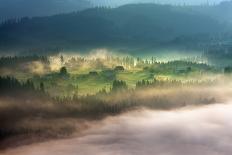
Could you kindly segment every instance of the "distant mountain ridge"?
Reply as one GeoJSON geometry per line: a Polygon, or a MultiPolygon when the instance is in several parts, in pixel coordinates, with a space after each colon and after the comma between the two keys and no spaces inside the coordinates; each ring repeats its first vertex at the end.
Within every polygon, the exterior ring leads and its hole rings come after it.
{"type": "MultiPolygon", "coordinates": [[[[114,7],[118,7],[122,5],[134,3],[151,3],[155,4],[153,0],[119,0],[121,1],[115,0],[0,0],[0,22],[11,18],[20,18],[26,16],[32,17],[39,16],[48,16],[57,14],[73,12],[74,11],[78,11],[98,6],[114,7]]],[[[201,11],[199,12],[203,12],[210,13],[215,15],[220,14],[226,14],[226,16],[230,14],[232,9],[231,10],[232,5],[231,1],[222,1],[218,6],[217,4],[215,8],[211,6],[207,8],[207,3],[201,3],[205,5],[200,5],[200,4],[194,7],[196,9],[201,11]],[[204,9],[201,8],[204,7],[204,9]]],[[[191,3],[178,2],[178,0],[174,1],[164,0],[166,1],[161,1],[161,3],[168,3],[176,5],[191,4],[189,5],[193,4],[191,3]]]]}
{"type": "Polygon", "coordinates": [[[26,16],[34,17],[35,16],[46,16],[63,13],[66,13],[74,11],[83,10],[94,6],[92,4],[90,1],[86,0],[0,0],[0,21],[2,21],[6,20],[10,18],[18,18],[26,16]]]}
{"type": "MultiPolygon", "coordinates": [[[[115,8],[106,8],[104,7],[88,9],[80,12],[66,14],[62,14],[48,17],[24,18],[20,20],[6,22],[0,26],[0,49],[19,48],[45,48],[54,47],[75,49],[82,47],[100,47],[123,46],[166,46],[167,44],[182,45],[197,45],[205,43],[209,43],[218,39],[230,38],[227,33],[232,31],[231,30],[230,24],[225,21],[223,22],[211,14],[199,11],[199,8],[191,8],[191,12],[188,7],[179,7],[168,5],[144,4],[131,4],[115,8]]],[[[214,7],[221,7],[221,5],[217,6],[211,6],[214,7]]]]}
{"type": "Polygon", "coordinates": [[[195,11],[209,16],[223,22],[228,22],[232,23],[232,0],[228,1],[224,1],[217,5],[212,5],[214,6],[208,5],[210,6],[205,5],[207,6],[190,6],[186,7],[188,11],[195,11]]]}

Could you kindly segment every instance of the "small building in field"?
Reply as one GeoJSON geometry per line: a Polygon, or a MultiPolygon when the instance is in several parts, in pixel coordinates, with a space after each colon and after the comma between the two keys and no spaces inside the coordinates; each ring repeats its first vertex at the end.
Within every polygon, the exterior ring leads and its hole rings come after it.
{"type": "Polygon", "coordinates": [[[113,69],[116,71],[124,71],[125,70],[123,66],[117,66],[113,69]]]}

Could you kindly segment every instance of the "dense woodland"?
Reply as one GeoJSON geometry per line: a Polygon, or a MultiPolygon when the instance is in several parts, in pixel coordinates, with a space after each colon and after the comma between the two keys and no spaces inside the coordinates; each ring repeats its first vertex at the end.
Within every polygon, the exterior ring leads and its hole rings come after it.
{"type": "MultiPolygon", "coordinates": [[[[167,5],[145,4],[132,4],[114,8],[98,7],[68,14],[64,14],[47,17],[24,18],[20,19],[13,19],[3,22],[0,27],[0,45],[1,49],[13,49],[20,46],[24,51],[33,48],[40,48],[38,49],[48,48],[81,49],[106,46],[107,47],[112,48],[120,46],[133,47],[137,46],[151,48],[157,47],[178,46],[201,48],[211,43],[231,40],[230,26],[224,20],[223,23],[216,18],[211,18],[211,15],[203,14],[199,9],[171,6],[167,5]]],[[[218,7],[224,7],[224,5],[219,5],[218,7]]]]}
{"type": "Polygon", "coordinates": [[[12,56],[6,57],[1,57],[0,60],[0,67],[15,67],[21,64],[30,62],[35,61],[40,61],[45,64],[49,64],[49,61],[47,57],[46,56],[42,56],[34,55],[32,56],[16,56],[10,57],[12,56]]]}
{"type": "MultiPolygon", "coordinates": [[[[0,108],[0,119],[1,123],[0,132],[0,139],[3,140],[17,136],[44,136],[48,138],[53,138],[66,137],[72,134],[76,130],[72,123],[64,123],[61,118],[84,119],[94,120],[104,118],[105,116],[114,115],[127,111],[143,107],[154,109],[169,109],[181,107],[188,105],[202,105],[215,103],[217,99],[217,95],[210,94],[204,97],[201,96],[203,90],[201,90],[202,84],[192,83],[196,88],[196,90],[191,88],[189,84],[185,85],[178,81],[173,81],[159,82],[157,81],[151,82],[143,80],[138,82],[136,89],[129,89],[125,81],[113,81],[112,88],[110,92],[104,89],[100,90],[97,94],[93,95],[80,96],[76,95],[67,97],[52,97],[47,93],[43,83],[40,83],[39,88],[36,88],[33,83],[29,80],[23,83],[14,78],[6,77],[0,77],[0,93],[1,105],[6,107],[0,108]],[[144,91],[149,92],[154,91],[152,97],[148,94],[144,96],[144,91]],[[54,129],[49,122],[49,121],[57,122],[54,129]],[[148,90],[152,88],[154,90],[148,90]],[[177,97],[173,97],[174,94],[177,97]]],[[[204,85],[209,87],[209,84],[204,85]]]]}
{"type": "MultiPolygon", "coordinates": [[[[217,68],[207,64],[186,60],[179,60],[164,62],[159,61],[155,56],[144,58],[128,56],[119,56],[109,55],[102,58],[78,56],[68,56],[63,55],[41,56],[34,55],[32,56],[22,56],[4,57],[0,58],[1,72],[4,73],[0,78],[0,120],[1,124],[0,131],[0,139],[4,141],[17,137],[35,137],[58,138],[67,137],[76,132],[76,120],[83,120],[93,121],[105,118],[106,116],[115,115],[132,110],[143,108],[168,110],[192,105],[202,105],[211,104],[220,101],[220,95],[210,90],[212,87],[216,86],[218,81],[209,79],[203,80],[204,75],[210,74],[210,76],[218,74],[230,77],[232,70],[230,66],[217,68]],[[45,67],[46,71],[40,74],[33,73],[28,70],[21,69],[21,67],[31,66],[35,62],[45,67]],[[52,70],[51,65],[55,62],[61,66],[56,70],[52,70]],[[13,75],[7,76],[5,70],[13,70],[13,75]],[[196,80],[189,80],[186,78],[196,76],[196,80]],[[171,79],[172,76],[178,79],[171,79]],[[25,74],[22,79],[22,74],[25,74]]],[[[0,144],[0,147],[7,147],[0,144]]]]}
{"type": "MultiPolygon", "coordinates": [[[[12,3],[21,3],[21,6],[13,5],[19,7],[42,9],[41,4],[49,4],[39,13],[33,10],[31,16],[22,17],[26,12],[22,11],[17,18],[2,20],[0,16],[0,149],[22,144],[60,138],[66,138],[80,133],[98,121],[110,116],[118,115],[122,113],[144,109],[155,110],[170,110],[178,108],[186,108],[218,103],[226,103],[231,99],[232,55],[232,15],[232,1],[225,2],[215,5],[201,5],[197,6],[177,5],[145,4],[132,4],[116,7],[101,6],[90,8],[92,0],[71,1],[65,5],[61,5],[63,1],[43,0],[36,2],[32,0],[27,7],[23,5],[25,1],[10,2],[3,0],[4,4],[12,6],[12,3]],[[77,11],[49,16],[32,17],[36,15],[50,15],[56,13],[59,8],[63,9],[62,12],[72,9],[71,3],[79,5],[77,11]]],[[[0,14],[5,11],[1,9],[1,0],[0,1],[0,14]]],[[[186,122],[181,119],[181,123],[186,122]]],[[[192,122],[186,124],[193,125],[192,122]]]]}

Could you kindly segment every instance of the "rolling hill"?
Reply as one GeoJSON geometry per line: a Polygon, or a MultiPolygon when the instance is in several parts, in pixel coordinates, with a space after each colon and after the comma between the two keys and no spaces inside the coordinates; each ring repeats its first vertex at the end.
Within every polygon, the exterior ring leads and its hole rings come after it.
{"type": "Polygon", "coordinates": [[[6,20],[10,18],[20,18],[26,16],[34,17],[35,16],[45,16],[57,14],[62,13],[66,13],[74,11],[82,10],[87,8],[92,7],[92,5],[90,1],[86,0],[0,0],[0,22],[6,20]]]}
{"type": "Polygon", "coordinates": [[[0,49],[16,49],[47,48],[55,47],[65,49],[76,49],[90,47],[106,47],[125,46],[129,47],[142,46],[166,46],[170,45],[191,46],[193,47],[202,44],[207,44],[218,39],[227,39],[232,37],[227,33],[231,31],[229,22],[222,22],[216,18],[212,18],[209,14],[203,13],[195,9],[189,10],[189,8],[181,7],[177,7],[169,5],[143,4],[132,4],[114,8],[101,7],[89,9],[83,11],[44,17],[23,18],[18,20],[10,20],[4,23],[0,27],[0,49]]]}

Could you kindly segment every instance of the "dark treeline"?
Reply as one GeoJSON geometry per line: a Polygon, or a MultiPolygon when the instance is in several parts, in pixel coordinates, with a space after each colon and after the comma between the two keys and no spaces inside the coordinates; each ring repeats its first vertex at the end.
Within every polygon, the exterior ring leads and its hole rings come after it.
{"type": "Polygon", "coordinates": [[[111,91],[118,91],[127,90],[128,88],[128,87],[125,81],[119,80],[114,80],[113,82],[111,91]]]}
{"type": "Polygon", "coordinates": [[[141,65],[147,64],[151,64],[152,66],[152,64],[161,66],[161,67],[166,65],[167,66],[179,67],[182,66],[191,66],[196,67],[209,68],[210,66],[204,63],[199,63],[191,61],[183,60],[177,60],[165,62],[161,62],[157,61],[155,57],[151,57],[150,59],[145,59],[145,60],[141,58],[138,57],[137,59],[137,63],[138,67],[141,63],[141,65]]]}
{"type": "Polygon", "coordinates": [[[141,67],[146,71],[148,71],[152,73],[157,74],[161,73],[161,74],[165,73],[172,74],[187,74],[195,71],[199,72],[199,74],[207,72],[216,72],[220,71],[216,69],[216,68],[205,63],[191,62],[192,61],[181,60],[165,62],[161,62],[145,60],[140,60],[136,66],[141,67]]]}
{"type": "MultiPolygon", "coordinates": [[[[179,97],[174,97],[167,92],[167,94],[163,94],[158,91],[151,96],[145,94],[138,89],[127,89],[127,84],[123,81],[113,81],[111,92],[107,92],[104,89],[95,95],[79,96],[75,95],[71,97],[52,97],[47,94],[44,84],[40,83],[39,89],[35,87],[32,81],[20,82],[14,78],[8,77],[0,77],[0,98],[3,104],[9,105],[5,108],[0,108],[0,120],[1,124],[0,129],[0,139],[2,140],[6,138],[23,135],[45,136],[47,137],[56,138],[60,136],[66,136],[75,132],[75,128],[73,124],[68,126],[61,120],[64,118],[70,118],[86,119],[94,120],[103,118],[109,115],[115,115],[123,112],[141,107],[144,107],[154,109],[170,109],[185,106],[187,102],[189,105],[196,104],[206,104],[215,103],[214,96],[210,95],[205,97],[199,95],[199,90],[193,93],[188,89],[184,91],[175,89],[174,93],[179,97]],[[41,125],[32,128],[29,124],[19,126],[19,124],[24,123],[24,120],[28,120],[30,117],[29,121],[32,126],[40,121],[41,125]],[[58,120],[58,126],[54,128],[50,121],[58,120]],[[195,96],[194,93],[198,93],[195,96]],[[143,95],[139,94],[143,93],[143,95]]],[[[137,82],[137,88],[148,88],[155,83],[146,81],[137,82]]],[[[179,84],[177,81],[175,82],[171,82],[168,84],[179,84]]]]}
{"type": "MultiPolygon", "coordinates": [[[[136,58],[127,56],[125,57],[112,56],[108,56],[104,59],[90,59],[90,60],[84,57],[78,56],[76,57],[74,56],[69,59],[64,59],[64,57],[60,55],[60,62],[65,64],[63,65],[70,70],[73,69],[79,69],[83,66],[87,65],[92,68],[95,69],[107,69],[107,65],[105,64],[111,64],[115,71],[122,71],[126,69],[124,68],[133,68],[135,67],[144,68],[144,70],[150,70],[151,72],[155,70],[158,71],[162,72],[162,70],[173,69],[183,69],[183,66],[184,67],[190,71],[191,71],[192,68],[199,68],[203,70],[210,70],[213,68],[212,67],[204,63],[200,63],[189,60],[190,59],[184,60],[178,60],[174,61],[162,62],[157,61],[157,58],[153,56],[149,58],[145,59],[138,57],[136,58]],[[136,61],[136,66],[135,64],[136,61]]],[[[48,56],[30,55],[28,56],[16,56],[0,57],[0,67],[14,67],[18,65],[23,64],[34,61],[39,61],[46,65],[50,63],[48,56]]],[[[227,54],[226,53],[225,57],[231,55],[227,54]]]]}
{"type": "Polygon", "coordinates": [[[209,81],[211,80],[205,81],[190,81],[192,80],[185,82],[180,81],[182,80],[171,80],[169,79],[165,80],[161,80],[154,79],[154,80],[150,81],[152,80],[142,80],[137,82],[136,85],[136,89],[147,88],[165,88],[163,87],[168,88],[173,87],[190,86],[205,86],[203,85],[209,86],[214,84],[218,81],[209,81]]]}
{"type": "Polygon", "coordinates": [[[116,104],[112,104],[108,101],[106,101],[103,99],[102,98],[102,94],[100,95],[90,95],[79,97],[73,96],[75,97],[61,97],[63,98],[57,97],[53,98],[53,102],[59,105],[63,105],[65,107],[69,107],[67,106],[72,105],[76,108],[70,109],[69,108],[69,112],[67,115],[73,116],[86,117],[100,117],[105,115],[106,114],[117,114],[123,111],[125,111],[129,109],[130,108],[135,108],[135,107],[140,104],[134,102],[128,103],[126,100],[116,104]]]}
{"type": "Polygon", "coordinates": [[[4,57],[0,57],[0,67],[14,67],[20,64],[23,64],[29,62],[36,61],[40,61],[45,64],[49,64],[49,61],[47,57],[45,56],[31,55],[33,56],[12,56],[4,57]]]}
{"type": "Polygon", "coordinates": [[[71,69],[77,69],[84,65],[87,65],[94,69],[106,69],[109,68],[105,65],[107,64],[112,65],[110,66],[115,67],[115,70],[124,70],[121,68],[116,68],[120,66],[117,65],[120,65],[126,68],[133,68],[135,63],[135,61],[134,57],[130,56],[126,56],[122,57],[113,55],[109,55],[102,59],[101,58],[93,59],[89,59],[85,57],[79,56],[74,56],[70,58],[70,59],[65,62],[65,66],[66,66],[71,69]]]}
{"type": "Polygon", "coordinates": [[[30,96],[31,94],[36,95],[48,95],[45,92],[44,84],[41,82],[39,87],[36,88],[34,84],[31,80],[27,80],[26,82],[21,82],[16,79],[12,77],[0,77],[0,96],[3,95],[8,95],[12,96],[12,97],[16,95],[16,96],[19,95],[19,96],[23,94],[24,95],[28,94],[30,96]]]}
{"type": "Polygon", "coordinates": [[[232,72],[232,67],[230,66],[228,66],[224,68],[224,73],[227,74],[231,74],[232,72]]]}

